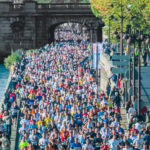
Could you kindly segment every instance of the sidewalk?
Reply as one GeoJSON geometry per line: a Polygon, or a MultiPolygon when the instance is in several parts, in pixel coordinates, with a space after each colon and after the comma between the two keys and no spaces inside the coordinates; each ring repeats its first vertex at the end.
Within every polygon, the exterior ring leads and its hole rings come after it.
{"type": "MultiPolygon", "coordinates": [[[[11,146],[10,150],[17,150],[18,148],[18,130],[19,124],[20,112],[19,110],[17,117],[17,124],[16,125],[12,125],[11,130],[11,136],[10,140],[11,142],[11,146]]],[[[21,99],[17,98],[17,103],[20,109],[20,100],[21,99]]]]}
{"type": "Polygon", "coordinates": [[[125,132],[126,133],[127,133],[128,125],[127,115],[125,107],[121,107],[121,116],[122,118],[121,123],[121,127],[124,128],[125,132]]]}
{"type": "Polygon", "coordinates": [[[11,142],[11,146],[10,150],[15,150],[16,144],[16,136],[17,130],[17,126],[13,125],[12,124],[11,131],[11,136],[10,140],[11,142]]]}

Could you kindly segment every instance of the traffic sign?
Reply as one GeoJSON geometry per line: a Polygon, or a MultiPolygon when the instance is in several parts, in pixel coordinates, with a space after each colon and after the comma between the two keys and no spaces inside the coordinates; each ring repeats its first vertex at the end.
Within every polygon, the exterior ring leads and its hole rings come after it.
{"type": "Polygon", "coordinates": [[[127,72],[128,70],[128,68],[112,68],[112,73],[115,74],[123,74],[127,72]]]}
{"type": "Polygon", "coordinates": [[[112,63],[115,67],[112,68],[112,73],[115,74],[122,74],[126,73],[129,69],[128,66],[129,68],[129,56],[127,55],[115,55],[111,57],[112,63]]]}

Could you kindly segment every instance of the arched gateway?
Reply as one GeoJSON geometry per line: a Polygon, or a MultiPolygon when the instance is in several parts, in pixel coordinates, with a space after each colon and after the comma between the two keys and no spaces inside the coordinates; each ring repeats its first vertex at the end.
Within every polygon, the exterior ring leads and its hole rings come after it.
{"type": "Polygon", "coordinates": [[[25,1],[21,4],[15,4],[11,2],[0,2],[0,46],[1,58],[9,54],[10,54],[12,48],[14,50],[20,48],[28,49],[41,47],[42,46],[53,41],[54,41],[54,31],[57,26],[63,23],[71,22],[75,23],[79,23],[87,27],[90,32],[91,41],[95,42],[99,41],[100,43],[102,40],[102,28],[104,25],[100,18],[96,18],[92,13],[89,3],[57,3],[41,4],[34,1],[25,1]]]}

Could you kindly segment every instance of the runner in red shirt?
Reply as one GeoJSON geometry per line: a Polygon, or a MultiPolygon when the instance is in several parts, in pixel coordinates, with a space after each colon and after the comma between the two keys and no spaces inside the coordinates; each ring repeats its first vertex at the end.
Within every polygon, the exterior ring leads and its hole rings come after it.
{"type": "Polygon", "coordinates": [[[109,150],[109,146],[107,145],[105,139],[101,147],[101,150],[109,150]]]}
{"type": "Polygon", "coordinates": [[[131,132],[132,131],[136,133],[137,134],[140,132],[136,129],[135,128],[135,124],[133,124],[131,129],[129,131],[131,132]]]}
{"type": "Polygon", "coordinates": [[[100,94],[100,98],[103,98],[101,97],[105,96],[104,92],[103,90],[100,94]]]}

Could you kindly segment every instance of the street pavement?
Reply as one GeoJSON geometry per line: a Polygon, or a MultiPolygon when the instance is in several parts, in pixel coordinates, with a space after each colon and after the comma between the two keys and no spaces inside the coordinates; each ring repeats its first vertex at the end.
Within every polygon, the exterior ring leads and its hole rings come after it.
{"type": "Polygon", "coordinates": [[[141,100],[142,100],[144,105],[147,106],[148,110],[150,110],[150,65],[145,67],[143,65],[141,68],[141,100]]]}

